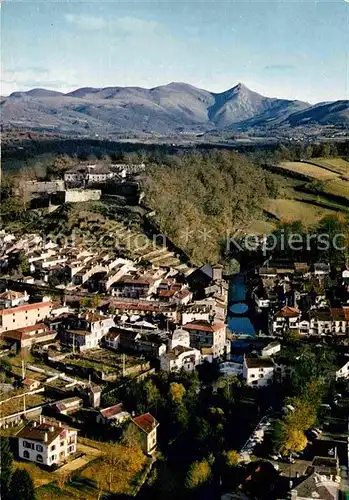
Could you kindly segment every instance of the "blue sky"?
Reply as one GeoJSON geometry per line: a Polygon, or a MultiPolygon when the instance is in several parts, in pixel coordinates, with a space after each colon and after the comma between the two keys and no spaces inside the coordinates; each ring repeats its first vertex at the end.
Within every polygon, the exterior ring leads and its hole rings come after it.
{"type": "Polygon", "coordinates": [[[96,1],[25,1],[5,0],[1,7],[2,40],[2,96],[16,90],[28,90],[34,87],[42,87],[66,92],[78,87],[133,86],[151,87],[175,81],[182,81],[217,92],[225,90],[240,82],[265,95],[300,99],[312,102],[349,98],[349,0],[332,0],[206,1],[96,1]]]}

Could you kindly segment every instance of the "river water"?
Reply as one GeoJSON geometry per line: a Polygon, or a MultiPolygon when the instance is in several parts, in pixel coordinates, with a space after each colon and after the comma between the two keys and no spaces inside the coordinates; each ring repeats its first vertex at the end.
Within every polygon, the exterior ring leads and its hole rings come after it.
{"type": "Polygon", "coordinates": [[[255,329],[249,318],[249,307],[247,299],[247,287],[245,283],[245,279],[243,275],[239,273],[232,278],[230,282],[229,297],[228,316],[227,320],[228,326],[231,332],[236,335],[255,337],[255,329]]]}

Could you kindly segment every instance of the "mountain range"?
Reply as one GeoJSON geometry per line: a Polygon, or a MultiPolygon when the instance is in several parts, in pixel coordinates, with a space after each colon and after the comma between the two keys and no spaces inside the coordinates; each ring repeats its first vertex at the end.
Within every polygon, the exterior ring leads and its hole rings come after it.
{"type": "Polygon", "coordinates": [[[173,82],[169,84],[149,89],[135,87],[80,88],[68,93],[63,93],[39,88],[24,92],[15,92],[1,99],[1,121],[4,126],[14,125],[20,128],[79,134],[140,134],[153,133],[161,135],[168,135],[181,132],[188,133],[201,133],[214,130],[249,130],[255,128],[270,128],[274,126],[289,127],[316,125],[333,125],[341,127],[349,126],[349,100],[321,103],[314,105],[300,101],[265,97],[249,89],[241,83],[226,91],[219,93],[215,93],[186,84],[173,82]]]}

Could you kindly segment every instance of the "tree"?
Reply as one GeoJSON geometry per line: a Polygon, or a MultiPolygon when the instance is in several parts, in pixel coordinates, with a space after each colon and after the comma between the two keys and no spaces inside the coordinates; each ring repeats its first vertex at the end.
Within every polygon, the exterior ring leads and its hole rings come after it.
{"type": "Polygon", "coordinates": [[[201,461],[197,461],[191,464],[187,473],[185,481],[185,485],[187,489],[193,490],[206,483],[210,480],[212,472],[209,463],[205,460],[201,461]]]}
{"type": "Polygon", "coordinates": [[[4,500],[9,497],[9,490],[12,473],[13,456],[11,452],[8,438],[0,438],[0,456],[1,478],[0,476],[1,495],[4,500]]]}
{"type": "Polygon", "coordinates": [[[229,450],[224,453],[225,462],[228,467],[233,467],[237,466],[240,462],[241,461],[241,457],[237,451],[233,450],[229,450]]]}
{"type": "Polygon", "coordinates": [[[22,469],[16,469],[12,476],[10,485],[11,499],[16,500],[35,500],[35,490],[33,481],[30,475],[26,470],[22,469]]]}
{"type": "MultiPolygon", "coordinates": [[[[147,459],[138,446],[125,446],[117,444],[107,444],[102,448],[105,452],[102,457],[98,465],[97,471],[91,471],[95,474],[98,471],[98,485],[100,490],[116,493],[126,493],[135,475],[141,471],[147,459]]],[[[90,479],[96,479],[95,475],[90,479]]]]}
{"type": "Polygon", "coordinates": [[[283,338],[286,343],[291,344],[297,343],[300,339],[300,335],[298,331],[290,329],[287,329],[283,334],[283,338]]]}
{"type": "Polygon", "coordinates": [[[58,473],[57,482],[59,488],[62,489],[63,489],[64,485],[70,480],[70,473],[68,472],[64,472],[64,471],[58,473]]]}
{"type": "Polygon", "coordinates": [[[275,425],[274,430],[274,442],[276,450],[285,456],[289,456],[295,453],[303,451],[307,444],[307,438],[302,430],[296,429],[282,421],[279,420],[275,425]]]}
{"type": "Polygon", "coordinates": [[[294,411],[287,414],[284,419],[286,425],[293,429],[304,431],[308,429],[314,425],[316,420],[316,406],[313,405],[311,401],[306,400],[302,398],[296,397],[298,398],[292,398],[287,402],[294,407],[294,411]]]}
{"type": "Polygon", "coordinates": [[[170,385],[170,389],[169,393],[172,400],[177,403],[181,403],[184,395],[185,395],[186,391],[185,387],[181,384],[180,383],[172,382],[170,385]]]}

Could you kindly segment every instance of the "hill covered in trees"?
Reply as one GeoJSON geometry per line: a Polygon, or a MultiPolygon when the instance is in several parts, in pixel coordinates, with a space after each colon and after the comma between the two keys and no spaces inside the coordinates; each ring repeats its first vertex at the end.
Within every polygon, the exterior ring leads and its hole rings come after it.
{"type": "Polygon", "coordinates": [[[195,263],[209,262],[213,263],[217,261],[228,237],[243,228],[248,228],[254,221],[262,216],[262,201],[272,195],[277,188],[271,173],[267,172],[244,156],[238,153],[223,151],[214,151],[206,154],[192,154],[181,157],[168,157],[160,164],[152,164],[144,180],[145,202],[155,212],[154,217],[161,232],[171,239],[177,246],[184,249],[195,263]]]}

